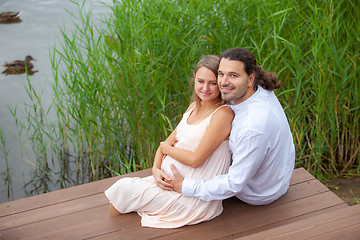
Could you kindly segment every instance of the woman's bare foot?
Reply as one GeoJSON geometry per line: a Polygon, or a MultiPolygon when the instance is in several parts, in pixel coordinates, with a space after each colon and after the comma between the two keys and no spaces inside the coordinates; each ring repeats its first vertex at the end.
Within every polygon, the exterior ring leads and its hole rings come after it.
{"type": "Polygon", "coordinates": [[[118,210],[117,212],[117,210],[110,202],[109,207],[109,216],[117,216],[121,214],[118,210]]]}

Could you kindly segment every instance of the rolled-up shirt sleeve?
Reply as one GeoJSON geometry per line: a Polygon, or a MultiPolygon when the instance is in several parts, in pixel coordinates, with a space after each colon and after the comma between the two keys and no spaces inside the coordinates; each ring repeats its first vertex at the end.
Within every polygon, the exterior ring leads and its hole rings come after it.
{"type": "Polygon", "coordinates": [[[235,195],[240,195],[244,189],[249,190],[249,186],[246,186],[250,180],[256,173],[265,158],[268,147],[265,137],[260,132],[248,130],[247,132],[238,133],[237,138],[233,140],[230,137],[230,148],[233,149],[232,156],[232,163],[227,174],[216,176],[210,179],[200,179],[184,178],[182,189],[182,195],[187,196],[196,197],[206,201],[226,199],[235,195]]]}

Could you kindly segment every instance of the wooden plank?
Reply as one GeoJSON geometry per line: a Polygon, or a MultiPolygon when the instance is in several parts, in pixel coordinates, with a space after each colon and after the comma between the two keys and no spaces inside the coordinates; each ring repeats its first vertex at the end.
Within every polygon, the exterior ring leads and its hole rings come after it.
{"type": "Polygon", "coordinates": [[[192,226],[168,230],[160,229],[144,228],[140,226],[140,217],[134,213],[112,218],[107,216],[107,206],[98,207],[41,221],[2,231],[2,238],[7,239],[86,239],[96,236],[100,236],[106,239],[110,239],[115,237],[123,239],[143,239],[139,236],[155,239],[188,239],[190,235],[194,239],[214,239],[238,232],[244,230],[257,227],[278,221],[284,221],[290,218],[333,205],[337,205],[338,201],[329,201],[332,197],[332,192],[325,192],[325,193],[272,207],[266,206],[250,206],[234,198],[227,200],[234,202],[231,208],[226,208],[223,214],[211,221],[192,226]],[[318,199],[328,199],[322,202],[318,199]]]}
{"type": "Polygon", "coordinates": [[[359,240],[360,238],[360,224],[355,224],[357,225],[348,226],[344,228],[340,229],[336,229],[335,231],[329,231],[328,233],[309,238],[309,239],[314,240],[337,240],[341,239],[348,240],[359,240]]]}
{"type": "MultiPolygon", "coordinates": [[[[8,202],[0,204],[0,217],[14,214],[25,211],[63,202],[96,194],[101,193],[119,179],[123,177],[143,177],[151,175],[151,169],[148,169],[124,175],[106,179],[73,187],[68,188],[44,194],[26,198],[8,202]]],[[[315,178],[310,174],[303,168],[295,169],[290,184],[292,185],[296,184],[313,179],[315,178]]]]}
{"type": "MultiPolygon", "coordinates": [[[[281,222],[286,223],[287,220],[303,215],[336,205],[342,204],[341,199],[332,197],[334,194],[330,192],[326,192],[320,194],[288,203],[275,206],[251,206],[243,204],[234,205],[230,208],[225,209],[224,213],[210,222],[193,226],[190,231],[185,231],[171,235],[172,239],[187,239],[189,235],[194,239],[216,239],[225,237],[230,238],[234,234],[254,228],[258,228],[276,222],[281,222]]],[[[157,239],[166,239],[161,237],[157,239]]]]}
{"type": "Polygon", "coordinates": [[[343,201],[330,191],[303,168],[294,170],[290,188],[287,194],[272,204],[265,206],[250,206],[235,198],[224,200],[224,212],[217,218],[211,221],[192,226],[188,226],[177,229],[163,229],[141,228],[140,223],[140,217],[135,213],[128,214],[113,218],[109,218],[107,213],[108,203],[103,191],[120,178],[127,176],[146,176],[152,173],[150,169],[123,176],[100,181],[29,198],[0,205],[0,212],[5,213],[0,219],[1,236],[5,239],[104,239],[140,239],[145,238],[162,239],[166,238],[185,239],[191,238],[198,239],[233,238],[255,231],[266,230],[268,226],[273,225],[278,226],[331,209],[345,207],[343,201]],[[29,206],[21,206],[20,202],[26,205],[29,201],[29,206]]]}
{"type": "Polygon", "coordinates": [[[249,239],[253,240],[274,239],[278,240],[297,239],[359,239],[360,237],[360,213],[360,205],[355,205],[357,206],[348,207],[312,217],[305,220],[299,221],[281,226],[282,227],[275,228],[257,233],[246,237],[239,238],[237,239],[245,240],[249,239]]]}
{"type": "Polygon", "coordinates": [[[108,201],[102,192],[101,194],[99,194],[88,196],[81,198],[75,199],[72,201],[68,201],[60,203],[56,205],[51,205],[40,208],[30,210],[17,213],[17,214],[10,215],[0,218],[0,230],[3,230],[11,228],[18,227],[35,222],[37,222],[56,217],[97,207],[102,206],[108,205],[108,201]]]}
{"type": "Polygon", "coordinates": [[[46,206],[76,199],[92,195],[101,193],[119,179],[123,177],[132,177],[136,176],[141,177],[149,176],[151,173],[151,169],[148,169],[124,175],[106,179],[94,182],[68,188],[35,196],[4,203],[0,204],[0,217],[34,209],[46,206]]]}
{"type": "Polygon", "coordinates": [[[253,234],[275,228],[280,227],[284,225],[299,221],[305,220],[312,217],[327,213],[341,209],[347,208],[349,207],[344,201],[344,203],[337,205],[332,206],[327,208],[316,211],[298,216],[290,219],[285,220],[287,221],[282,221],[271,223],[270,224],[261,226],[257,228],[250,229],[240,232],[233,234],[232,233],[230,237],[228,236],[224,237],[223,239],[235,239],[240,238],[245,236],[249,236],[253,234]]]}
{"type": "MultiPolygon", "coordinates": [[[[0,218],[0,230],[4,230],[24,225],[42,221],[48,219],[72,213],[100,206],[108,206],[108,201],[104,194],[98,194],[76,199],[72,201],[61,202],[61,203],[31,210],[12,215],[10,215],[0,218]]],[[[277,201],[272,205],[277,205],[296,200],[302,198],[310,196],[322,192],[329,191],[326,187],[319,182],[314,180],[309,181],[301,184],[298,184],[291,186],[289,192],[282,198],[277,201]]],[[[230,207],[225,200],[225,207],[232,208],[230,203],[230,207]]],[[[241,202],[242,201],[230,201],[234,204],[241,202]]]]}
{"type": "MultiPolygon", "coordinates": [[[[82,236],[91,237],[85,234],[91,229],[94,236],[109,234],[105,238],[118,237],[119,231],[122,233],[126,232],[126,236],[120,235],[124,238],[131,239],[132,235],[134,240],[140,235],[146,236],[154,230],[146,230],[139,225],[140,217],[135,214],[127,214],[111,220],[115,222],[120,221],[116,226],[110,224],[108,219],[103,219],[107,217],[107,200],[104,195],[98,196],[104,199],[102,201],[105,205],[92,208],[88,206],[84,207],[84,211],[78,211],[77,206],[84,204],[86,206],[86,199],[76,199],[80,202],[73,203],[63,203],[58,205],[65,205],[50,209],[37,209],[24,213],[25,215],[18,214],[17,223],[11,219],[7,225],[7,218],[3,223],[8,231],[2,231],[8,239],[12,236],[22,238],[33,235],[39,237],[39,233],[52,239],[56,239],[57,236],[65,236],[71,230],[75,225],[78,230],[74,232],[82,236]],[[83,222],[87,222],[89,218],[99,220],[92,224],[88,223],[84,224],[83,222]],[[125,230],[122,221],[127,222],[127,226],[125,230]],[[47,227],[49,226],[56,226],[56,230],[47,227]],[[100,214],[96,209],[101,208],[100,214]],[[13,226],[18,223],[17,227],[13,226]],[[85,211],[87,214],[83,215],[85,211]],[[42,215],[40,218],[38,215],[42,215]],[[108,227],[113,226],[113,228],[108,227]]],[[[226,218],[231,219],[235,221],[243,218],[236,215],[229,216],[229,213],[235,212],[242,213],[248,212],[247,218],[252,215],[253,208],[271,208],[278,205],[291,204],[291,202],[296,201],[296,195],[300,200],[305,199],[300,192],[303,188],[307,194],[310,195],[310,191],[318,195],[318,186],[323,187],[317,180],[314,180],[293,186],[294,191],[289,191],[290,197],[282,199],[268,206],[250,206],[235,198],[224,201],[224,205],[226,218]],[[294,192],[293,196],[290,192],[294,192]]],[[[80,239],[78,235],[68,235],[68,239],[80,239]]],[[[157,230],[153,233],[157,236],[162,236],[163,231],[157,232],[157,230]]],[[[336,197],[341,202],[343,201],[333,194],[332,198],[336,197]]],[[[210,222],[212,226],[214,219],[210,222]]],[[[325,193],[330,193],[325,189],[325,193]]],[[[327,196],[327,200],[332,199],[327,196]]]]}
{"type": "Polygon", "coordinates": [[[303,168],[297,168],[296,170],[295,168],[292,176],[290,180],[290,185],[293,185],[307,181],[315,179],[316,178],[303,168]]]}
{"type": "Polygon", "coordinates": [[[86,239],[95,236],[103,235],[105,233],[110,233],[118,230],[122,235],[121,239],[125,239],[126,236],[135,237],[132,239],[139,239],[138,236],[142,235],[150,237],[155,236],[162,235],[168,231],[178,231],[178,229],[172,229],[168,230],[147,228],[142,228],[140,225],[140,217],[135,213],[126,214],[119,217],[109,217],[107,213],[108,205],[94,208],[45,220],[46,221],[37,222],[19,227],[5,230],[1,233],[4,239],[54,239],[86,239]]]}
{"type": "MultiPolygon", "coordinates": [[[[235,198],[227,199],[224,212],[218,217],[208,222],[204,222],[193,226],[187,226],[179,229],[182,230],[151,239],[190,239],[217,239],[224,238],[229,239],[233,239],[232,235],[254,228],[259,228],[275,222],[281,222],[284,224],[295,217],[304,215],[344,203],[338,197],[334,198],[334,194],[330,192],[326,192],[321,194],[307,198],[303,198],[299,200],[283,204],[272,206],[251,206],[244,203],[235,198]]],[[[127,238],[126,234],[129,230],[123,231],[113,232],[103,237],[107,239],[137,239],[135,238],[127,238]]],[[[139,227],[138,232],[143,231],[139,227]]]]}
{"type": "Polygon", "coordinates": [[[307,198],[307,197],[328,191],[330,190],[320,182],[314,178],[313,179],[301,182],[296,184],[290,185],[288,190],[287,193],[271,204],[271,206],[279,205],[285,203],[303,198],[307,198]]]}
{"type": "MultiPolygon", "coordinates": [[[[4,230],[10,228],[16,227],[34,222],[40,221],[78,211],[85,210],[91,208],[108,204],[108,201],[103,192],[96,194],[87,196],[80,198],[76,198],[72,201],[64,201],[39,208],[32,209],[14,214],[8,215],[0,218],[0,230],[4,230]]],[[[273,204],[276,205],[307,197],[316,194],[323,192],[328,191],[328,189],[318,181],[313,178],[312,180],[308,181],[303,181],[294,185],[290,186],[288,193],[273,204]]]]}

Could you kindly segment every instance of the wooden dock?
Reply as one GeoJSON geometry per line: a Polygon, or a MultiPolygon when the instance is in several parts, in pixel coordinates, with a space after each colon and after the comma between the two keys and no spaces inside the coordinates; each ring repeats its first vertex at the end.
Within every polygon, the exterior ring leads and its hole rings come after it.
{"type": "MultiPolygon", "coordinates": [[[[278,200],[268,206],[251,206],[235,198],[231,198],[224,201],[224,212],[218,217],[210,221],[191,226],[187,226],[176,229],[162,229],[144,228],[140,226],[140,218],[135,212],[115,217],[108,217],[108,201],[103,192],[122,176],[107,179],[40,195],[0,204],[0,240],[25,239],[67,239],[110,239],[137,239],[174,239],[178,240],[185,239],[277,239],[360,239],[360,205],[349,206],[317,180],[303,168],[295,169],[291,181],[291,185],[288,192],[278,200]]],[[[147,176],[151,174],[151,170],[149,169],[126,175],[127,176],[147,176]]]]}

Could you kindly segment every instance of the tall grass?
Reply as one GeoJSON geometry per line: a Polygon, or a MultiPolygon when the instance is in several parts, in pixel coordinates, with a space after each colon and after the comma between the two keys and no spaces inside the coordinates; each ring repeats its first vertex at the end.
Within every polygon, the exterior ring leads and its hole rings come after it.
{"type": "MultiPolygon", "coordinates": [[[[305,167],[319,178],[360,172],[359,108],[360,104],[359,74],[360,24],[356,20],[360,13],[359,6],[352,0],[326,1],[277,1],[223,0],[211,1],[139,0],[113,1],[111,16],[106,16],[104,28],[93,24],[90,12],[86,12],[79,3],[75,30],[70,33],[63,29],[63,39],[51,54],[54,77],[53,87],[54,101],[51,107],[57,114],[56,121],[40,125],[44,120],[31,118],[40,148],[46,144],[41,136],[45,134],[50,140],[52,150],[64,172],[69,161],[76,161],[79,173],[94,180],[117,173],[122,174],[151,166],[158,143],[167,136],[176,125],[190,101],[192,87],[189,82],[194,64],[203,54],[219,54],[225,49],[238,46],[251,50],[265,70],[276,72],[285,86],[276,92],[288,116],[296,147],[296,165],[305,167]]],[[[43,161],[43,155],[39,155],[39,161],[43,161]]],[[[39,104],[39,97],[34,100],[39,104]]],[[[34,105],[35,112],[39,109],[34,105]]]]}
{"type": "Polygon", "coordinates": [[[3,158],[6,165],[5,170],[4,170],[3,166],[2,169],[3,169],[0,173],[4,180],[7,186],[7,194],[9,198],[13,198],[12,181],[12,177],[11,170],[12,170],[9,165],[9,153],[10,149],[7,147],[4,135],[2,131],[0,129],[0,135],[1,147],[2,152],[3,150],[3,154],[4,155],[0,156],[0,159],[3,158]]]}

